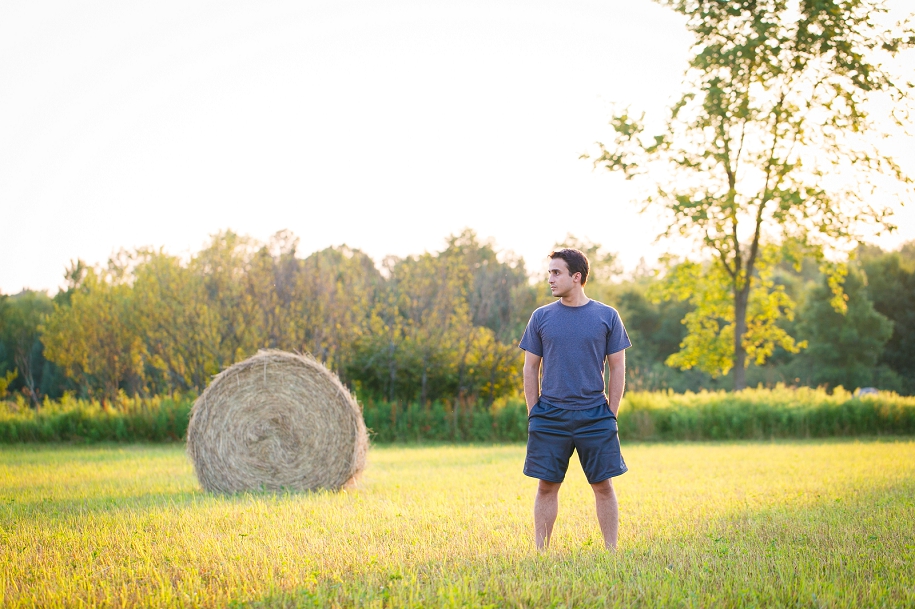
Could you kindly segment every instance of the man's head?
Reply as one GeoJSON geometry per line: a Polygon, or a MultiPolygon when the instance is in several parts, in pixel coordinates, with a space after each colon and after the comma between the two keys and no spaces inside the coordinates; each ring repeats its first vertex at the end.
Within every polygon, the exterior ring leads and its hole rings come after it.
{"type": "Polygon", "coordinates": [[[552,251],[549,256],[551,260],[549,267],[549,283],[554,296],[562,297],[568,295],[575,286],[584,286],[587,281],[590,265],[587,257],[581,251],[569,248],[552,251]]]}

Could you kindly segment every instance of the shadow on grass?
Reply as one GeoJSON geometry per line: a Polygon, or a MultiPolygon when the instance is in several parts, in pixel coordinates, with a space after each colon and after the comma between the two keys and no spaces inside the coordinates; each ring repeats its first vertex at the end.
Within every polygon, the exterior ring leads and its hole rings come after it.
{"type": "Polygon", "coordinates": [[[16,496],[15,489],[7,488],[0,495],[0,509],[6,508],[5,516],[14,520],[20,518],[29,513],[54,516],[70,513],[86,514],[119,511],[130,511],[139,512],[152,508],[182,509],[204,505],[219,506],[240,506],[267,501],[280,502],[291,499],[316,498],[335,493],[326,490],[306,491],[283,490],[279,491],[253,491],[237,493],[209,493],[200,489],[154,492],[79,498],[58,499],[51,497],[39,497],[24,500],[16,496]]]}
{"type": "MultiPolygon", "coordinates": [[[[0,444],[0,465],[13,465],[46,464],[50,455],[60,454],[72,457],[74,451],[78,451],[80,462],[103,462],[108,463],[135,459],[141,455],[148,457],[148,453],[160,453],[171,458],[177,452],[183,453],[185,444],[181,442],[167,443],[127,443],[105,442],[90,444],[59,442],[55,443],[32,443],[0,444]]],[[[68,464],[73,459],[68,459],[68,464]]]]}
{"type": "Polygon", "coordinates": [[[61,446],[44,446],[37,450],[32,446],[0,447],[0,468],[6,469],[7,480],[18,480],[19,484],[8,483],[0,486],[0,513],[12,521],[33,515],[58,515],[72,513],[86,514],[117,511],[141,511],[152,508],[180,509],[203,504],[241,505],[266,499],[283,500],[292,497],[314,497],[327,491],[304,492],[289,490],[216,494],[206,492],[199,487],[191,465],[184,455],[183,446],[139,445],[125,446],[113,444],[87,447],[61,446]],[[98,463],[100,467],[88,482],[71,486],[66,468],[79,467],[93,468],[98,463]],[[156,474],[156,483],[144,485],[143,476],[148,476],[150,459],[157,460],[165,464],[156,474]],[[81,497],[83,485],[108,489],[108,493],[81,497]],[[145,469],[136,471],[138,480],[125,479],[125,466],[129,472],[132,461],[145,469]],[[42,481],[36,484],[29,479],[33,472],[43,473],[42,481]],[[175,473],[176,456],[182,472],[175,473]],[[47,472],[61,467],[61,473],[47,472]],[[150,486],[159,486],[161,490],[149,490],[150,486]],[[59,455],[61,462],[52,460],[59,455]]]}

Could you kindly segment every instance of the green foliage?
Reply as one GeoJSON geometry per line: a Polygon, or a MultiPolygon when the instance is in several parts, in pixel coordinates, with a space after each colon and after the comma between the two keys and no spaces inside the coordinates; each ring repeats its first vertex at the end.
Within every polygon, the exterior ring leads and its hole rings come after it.
{"type": "Polygon", "coordinates": [[[210,244],[187,261],[155,251],[120,252],[103,270],[76,263],[68,273],[70,288],[56,302],[42,329],[49,359],[63,368],[78,385],[80,395],[113,402],[121,390],[130,395],[151,395],[176,391],[202,391],[214,374],[266,347],[311,353],[358,390],[379,398],[424,402],[437,399],[495,400],[520,390],[519,351],[514,346],[529,313],[530,291],[522,262],[508,254],[501,262],[491,244],[481,244],[471,230],[450,238],[443,253],[388,260],[385,278],[366,254],[343,246],[325,249],[303,259],[296,256],[297,238],[285,231],[276,234],[266,246],[228,231],[213,236],[210,244]]]}
{"type": "MultiPolygon", "coordinates": [[[[484,397],[491,403],[498,397],[515,392],[519,386],[521,353],[514,345],[499,342],[494,331],[487,326],[474,324],[474,313],[484,321],[487,316],[485,300],[497,301],[499,282],[478,286],[471,272],[475,267],[467,263],[467,256],[452,242],[451,247],[439,256],[425,254],[395,261],[387,268],[390,276],[385,291],[375,304],[366,330],[356,342],[354,357],[346,375],[358,381],[358,390],[379,399],[427,402],[431,399],[452,396],[463,400],[484,397]]],[[[511,325],[512,313],[508,312],[503,318],[511,325]]],[[[509,297],[512,286],[502,292],[503,297],[509,297]]]]}
{"type": "Polygon", "coordinates": [[[179,394],[146,398],[130,398],[121,393],[113,402],[104,406],[98,401],[89,401],[67,396],[58,401],[45,400],[43,407],[37,412],[27,409],[21,400],[15,403],[0,403],[0,443],[69,442],[83,443],[106,442],[170,442],[183,441],[186,436],[192,399],[179,394]]]}
{"type": "MultiPolygon", "coordinates": [[[[450,237],[441,252],[385,260],[380,271],[368,255],[342,245],[299,257],[296,237],[283,230],[264,245],[230,232],[215,235],[202,251],[185,259],[150,250],[118,253],[106,267],[90,267],[77,260],[67,272],[67,288],[53,297],[32,293],[0,298],[0,379],[8,379],[6,393],[54,399],[68,391],[116,410],[120,395],[145,396],[201,392],[214,374],[263,347],[313,353],[369,403],[415,404],[420,411],[441,407],[451,414],[486,412],[507,399],[520,399],[522,353],[516,345],[533,309],[552,300],[527,274],[521,261],[468,231],[450,237]],[[31,364],[35,390],[29,390],[13,357],[11,330],[22,327],[33,346],[31,364]]],[[[822,302],[835,308],[837,286],[843,307],[852,306],[852,325],[867,298],[893,322],[894,333],[885,346],[871,345],[866,353],[881,352],[873,366],[870,354],[855,365],[870,370],[866,385],[914,394],[911,349],[913,247],[888,254],[876,247],[862,249],[861,264],[871,284],[852,299],[835,281],[842,268],[856,269],[854,261],[823,274],[821,261],[789,246],[761,248],[748,300],[744,341],[750,384],[837,383],[852,387],[860,377],[814,378],[806,370],[832,368],[842,324],[831,314],[815,321],[834,320],[831,326],[801,337],[794,303],[822,302]],[[794,337],[809,338],[810,354],[803,351],[794,337]]],[[[729,343],[737,327],[729,299],[728,275],[717,262],[675,261],[664,274],[641,266],[631,278],[613,277],[615,258],[596,244],[568,236],[566,244],[584,248],[598,260],[587,293],[619,309],[635,346],[627,352],[629,390],[715,390],[735,382],[729,343]]],[[[466,430],[461,414],[430,438],[510,437],[466,430]]],[[[393,439],[417,436],[412,428],[389,435],[393,439]]]]}
{"type": "MultiPolygon", "coordinates": [[[[728,372],[734,363],[735,309],[733,305],[730,278],[718,261],[702,264],[685,261],[673,264],[666,275],[654,286],[651,294],[656,301],[668,300],[687,301],[693,306],[682,318],[688,332],[680,344],[680,351],[669,356],[666,361],[668,365],[684,369],[697,368],[715,377],[728,372]]],[[[750,362],[761,365],[779,348],[790,353],[797,353],[806,343],[797,343],[777,322],[782,319],[792,320],[794,316],[794,304],[782,285],[776,285],[773,276],[776,254],[774,248],[766,247],[761,253],[757,267],[757,277],[750,290],[745,315],[745,329],[742,340],[742,347],[750,362]]]]}
{"type": "Polygon", "coordinates": [[[825,282],[810,294],[800,312],[797,333],[811,345],[797,358],[796,375],[808,384],[817,385],[859,387],[875,385],[874,371],[884,345],[892,334],[893,323],[875,310],[873,304],[868,300],[863,276],[856,269],[851,269],[845,281],[846,310],[844,314],[835,311],[831,303],[832,295],[830,288],[825,282]]]}
{"type": "Polygon", "coordinates": [[[446,405],[438,401],[426,406],[414,402],[406,405],[388,402],[368,402],[363,406],[364,417],[374,443],[428,442],[519,442],[527,439],[527,409],[523,400],[512,400],[500,407],[486,408],[480,405],[468,404],[446,405]]]}
{"type": "Polygon", "coordinates": [[[104,278],[90,268],[79,288],[71,294],[69,306],[54,303],[53,310],[42,326],[42,336],[48,359],[63,368],[69,376],[78,382],[85,392],[104,401],[114,400],[122,386],[136,394],[143,382],[143,361],[146,351],[137,323],[131,287],[116,277],[104,278]]]}
{"type": "Polygon", "coordinates": [[[634,358],[643,358],[647,361],[662,361],[677,351],[685,333],[681,320],[690,309],[688,303],[674,299],[662,299],[655,301],[650,300],[643,289],[633,288],[622,292],[618,299],[618,306],[625,323],[629,336],[637,347],[632,353],[627,353],[627,366],[631,367],[634,358]]]}
{"type": "Polygon", "coordinates": [[[5,398],[8,393],[8,389],[10,385],[18,376],[18,372],[14,370],[8,371],[0,378],[0,398],[5,398]]]}
{"type": "Polygon", "coordinates": [[[498,340],[504,344],[518,341],[536,304],[536,291],[529,283],[529,278],[523,260],[510,252],[498,252],[492,242],[480,242],[473,230],[465,229],[462,233],[447,238],[447,247],[440,255],[457,260],[458,265],[467,269],[468,273],[463,276],[470,314],[474,325],[490,329],[498,340]]]}
{"type": "MultiPolygon", "coordinates": [[[[905,259],[906,248],[897,252],[885,253],[880,250],[862,253],[861,262],[867,279],[867,292],[875,310],[893,323],[893,334],[883,347],[879,360],[880,364],[889,368],[899,379],[900,389],[910,393],[915,393],[915,257],[905,259]]],[[[908,251],[915,251],[915,242],[910,242],[908,251]]]]}
{"type": "Polygon", "coordinates": [[[621,268],[616,254],[605,251],[601,244],[585,239],[581,239],[569,233],[562,242],[554,244],[554,249],[571,248],[581,251],[588,257],[590,268],[586,288],[590,293],[594,293],[600,299],[595,292],[595,288],[600,289],[613,281],[613,279],[621,273],[621,268]]]}
{"type": "MultiPolygon", "coordinates": [[[[687,393],[630,391],[624,398],[620,413],[620,432],[627,441],[752,439],[894,435],[915,435],[915,399],[881,391],[877,396],[854,397],[839,386],[830,394],[821,389],[788,389],[780,385],[774,389],[750,389],[735,393],[722,391],[687,393]]],[[[0,403],[0,443],[35,442],[170,442],[184,440],[194,396],[178,394],[148,398],[129,398],[122,393],[104,407],[100,402],[66,397],[59,401],[46,400],[38,412],[29,408],[22,397],[12,403],[0,403]]],[[[448,442],[525,442],[527,435],[527,410],[523,399],[502,399],[489,406],[483,401],[464,401],[421,403],[362,400],[363,415],[373,443],[448,442]]]]}
{"type": "Polygon", "coordinates": [[[838,386],[830,395],[824,391],[806,388],[794,389],[779,386],[773,389],[748,389],[737,392],[718,391],[680,394],[657,392],[629,392],[620,411],[619,423],[622,437],[641,440],[709,440],[901,435],[915,435],[915,398],[899,396],[889,392],[881,392],[877,395],[856,397],[838,386]]]}
{"type": "Polygon", "coordinates": [[[641,391],[673,388],[679,391],[707,386],[705,375],[696,375],[689,371],[685,372],[668,367],[663,363],[667,358],[678,351],[680,343],[685,336],[685,328],[680,321],[690,309],[689,303],[668,299],[652,302],[646,294],[655,278],[642,276],[630,283],[619,286],[620,292],[618,297],[611,300],[618,308],[634,347],[627,351],[627,390],[641,391]]]}
{"type": "Polygon", "coordinates": [[[0,304],[0,371],[4,368],[13,368],[16,373],[13,377],[7,377],[5,385],[0,386],[0,396],[2,396],[11,383],[17,378],[23,391],[29,398],[34,407],[38,407],[42,393],[43,381],[47,381],[52,372],[46,370],[42,343],[40,339],[40,326],[43,320],[52,311],[52,301],[44,292],[24,291],[12,297],[4,297],[0,304]]]}
{"type": "MultiPolygon", "coordinates": [[[[744,368],[750,360],[763,361],[787,336],[771,321],[786,301],[776,292],[768,291],[768,302],[753,302],[753,284],[763,281],[765,251],[787,248],[821,257],[827,249],[849,249],[866,225],[891,230],[891,208],[874,206],[872,195],[879,187],[910,196],[913,184],[894,161],[877,148],[879,129],[867,110],[867,103],[880,95],[893,99],[893,118],[900,123],[907,121],[908,89],[886,70],[884,60],[915,42],[910,28],[883,29],[874,18],[884,11],[880,3],[863,0],[799,3],[716,0],[670,0],[661,2],[685,16],[695,39],[683,96],[671,107],[668,120],[658,136],[646,137],[641,119],[624,112],[610,120],[615,133],[613,145],[601,145],[595,164],[632,178],[644,174],[653,180],[646,207],[658,205],[669,223],[664,235],[692,239],[714,263],[713,272],[696,277],[711,284],[702,288],[708,308],[686,321],[691,333],[675,363],[724,370],[731,359],[736,389],[745,386],[744,368]],[[761,306],[769,311],[761,327],[754,328],[750,308],[761,306]]],[[[842,266],[828,267],[836,308],[841,308],[840,291],[842,266]]]]}

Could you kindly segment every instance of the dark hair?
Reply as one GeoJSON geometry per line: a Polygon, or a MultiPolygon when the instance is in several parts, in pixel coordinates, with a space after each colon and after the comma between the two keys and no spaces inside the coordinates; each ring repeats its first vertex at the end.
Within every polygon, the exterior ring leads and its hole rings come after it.
{"type": "Polygon", "coordinates": [[[586,284],[590,268],[589,260],[585,254],[577,249],[567,248],[552,251],[549,255],[549,259],[561,259],[565,261],[572,276],[576,273],[581,273],[581,286],[586,284]]]}

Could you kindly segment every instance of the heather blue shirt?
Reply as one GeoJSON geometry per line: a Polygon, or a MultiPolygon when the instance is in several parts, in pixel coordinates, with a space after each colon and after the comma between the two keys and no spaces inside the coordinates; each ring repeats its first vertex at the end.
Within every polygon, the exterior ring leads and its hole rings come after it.
{"type": "Polygon", "coordinates": [[[594,300],[580,307],[569,307],[558,300],[534,311],[521,340],[520,348],[542,358],[541,400],[557,407],[572,410],[582,410],[606,403],[604,379],[604,363],[606,356],[630,347],[631,343],[618,312],[613,308],[594,300]]]}

